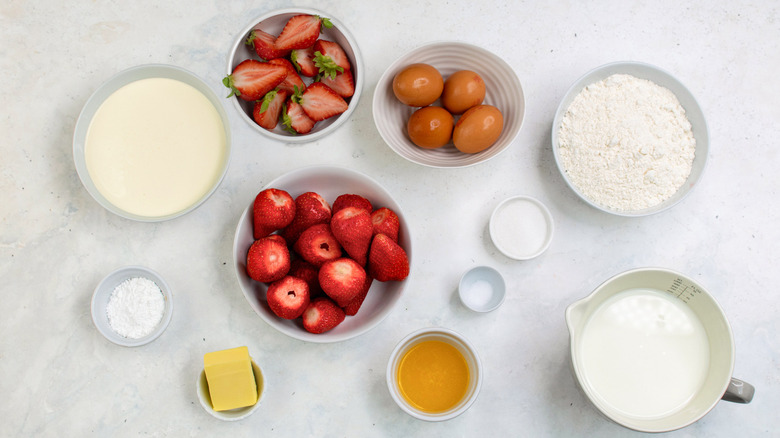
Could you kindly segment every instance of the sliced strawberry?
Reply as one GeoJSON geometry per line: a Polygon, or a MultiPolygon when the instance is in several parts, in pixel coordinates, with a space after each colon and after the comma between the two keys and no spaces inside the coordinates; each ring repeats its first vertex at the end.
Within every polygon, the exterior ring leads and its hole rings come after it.
{"type": "Polygon", "coordinates": [[[319,81],[325,84],[340,96],[346,98],[353,96],[355,92],[355,87],[354,78],[350,70],[345,70],[344,72],[337,75],[334,78],[328,75],[322,76],[319,77],[319,81]]]}
{"type": "Polygon", "coordinates": [[[303,328],[309,332],[317,334],[325,332],[332,329],[340,324],[345,318],[344,310],[329,298],[325,297],[317,297],[311,301],[302,316],[303,328]]]}
{"type": "Polygon", "coordinates": [[[333,77],[337,74],[351,69],[351,65],[347,56],[342,47],[336,42],[324,40],[318,40],[314,45],[315,58],[314,56],[315,65],[318,67],[319,72],[333,77]]]}
{"type": "Polygon", "coordinates": [[[335,116],[344,112],[348,109],[348,105],[346,101],[332,90],[326,85],[320,82],[314,82],[300,95],[293,95],[293,101],[300,104],[308,116],[316,122],[335,116]]]}
{"type": "Polygon", "coordinates": [[[315,15],[302,14],[291,17],[287,22],[275,42],[275,46],[277,50],[292,50],[301,49],[312,46],[320,35],[321,27],[331,28],[332,24],[329,19],[320,17],[315,15]]]}
{"type": "Polygon", "coordinates": [[[370,201],[364,197],[360,195],[354,194],[342,194],[337,197],[332,206],[332,214],[334,214],[340,210],[347,207],[355,207],[364,209],[370,213],[373,211],[373,207],[370,201]]]}
{"type": "Polygon", "coordinates": [[[289,60],[282,58],[276,58],[267,62],[283,66],[287,69],[287,75],[283,81],[277,86],[281,90],[285,90],[288,96],[294,94],[296,86],[302,92],[306,87],[306,85],[297,72],[295,68],[289,60]]]}
{"type": "Polygon", "coordinates": [[[325,262],[320,268],[318,276],[320,285],[325,293],[329,297],[335,301],[339,306],[344,307],[360,294],[367,275],[363,267],[350,258],[343,257],[325,262]]]}
{"type": "Polygon", "coordinates": [[[309,77],[313,77],[317,75],[319,69],[315,66],[314,59],[314,51],[313,46],[303,49],[293,50],[290,55],[291,61],[298,72],[303,75],[309,77]]]}
{"type": "Polygon", "coordinates": [[[303,231],[293,247],[297,254],[301,256],[305,261],[316,267],[320,267],[327,261],[342,257],[342,248],[335,236],[332,233],[330,225],[326,223],[314,225],[303,231]]]}
{"type": "Polygon", "coordinates": [[[290,99],[288,99],[283,109],[282,116],[282,122],[288,132],[299,134],[305,134],[311,132],[312,128],[314,127],[315,123],[303,110],[300,104],[296,103],[290,99]]]}
{"type": "Polygon", "coordinates": [[[268,235],[289,225],[295,217],[295,203],[291,195],[287,192],[283,190],[274,188],[269,188],[258,193],[253,204],[253,235],[255,239],[259,239],[268,235]]]}
{"type": "Polygon", "coordinates": [[[253,118],[257,124],[266,129],[273,130],[276,126],[280,118],[282,108],[287,97],[287,92],[278,88],[267,93],[262,99],[255,102],[253,110],[253,118]]]}
{"type": "Polygon", "coordinates": [[[269,286],[266,293],[266,298],[268,306],[276,316],[285,319],[295,319],[302,315],[308,306],[310,299],[310,293],[308,283],[302,279],[288,275],[281,279],[273,282],[269,286]]]}
{"type": "Polygon", "coordinates": [[[395,212],[385,207],[382,207],[373,212],[371,215],[373,226],[373,235],[384,234],[397,243],[400,227],[400,222],[398,217],[395,212]]]}
{"type": "Polygon", "coordinates": [[[311,226],[322,223],[329,223],[331,218],[331,207],[323,197],[315,192],[306,192],[295,198],[296,209],[296,213],[295,217],[291,223],[280,232],[287,242],[293,243],[297,241],[302,232],[311,226]]]}
{"type": "Polygon", "coordinates": [[[272,235],[256,240],[250,247],[247,254],[247,273],[253,280],[261,282],[272,282],[280,279],[288,273],[290,266],[290,254],[284,239],[280,236],[276,235],[272,235]]]}
{"type": "Polygon", "coordinates": [[[318,274],[319,268],[304,260],[297,258],[292,260],[290,270],[287,274],[304,280],[308,284],[310,298],[314,298],[317,296],[322,295],[322,290],[319,284],[318,274]]]}
{"type": "Polygon", "coordinates": [[[290,51],[288,50],[278,50],[275,46],[276,37],[260,29],[253,29],[250,33],[245,42],[246,45],[252,46],[259,57],[265,60],[269,60],[286,57],[290,51]]]}
{"type": "Polygon", "coordinates": [[[345,252],[361,266],[365,266],[366,264],[369,247],[371,243],[373,235],[373,225],[370,214],[366,209],[355,207],[346,207],[333,214],[330,223],[332,233],[341,245],[345,252]]]}
{"type": "Polygon", "coordinates": [[[366,275],[366,279],[364,283],[360,293],[349,303],[345,307],[344,305],[345,314],[349,316],[354,316],[358,311],[362,305],[364,301],[367,296],[374,279],[370,275],[366,275]]]}
{"type": "Polygon", "coordinates": [[[277,65],[250,59],[246,59],[236,66],[231,75],[226,76],[223,80],[223,84],[232,91],[227,97],[235,95],[246,101],[253,101],[261,99],[265,94],[272,90],[284,80],[287,75],[287,71],[284,67],[277,65]]]}
{"type": "Polygon", "coordinates": [[[409,273],[409,263],[407,254],[403,249],[389,237],[383,234],[377,234],[373,239],[370,249],[368,259],[368,271],[377,281],[399,281],[405,279],[409,273]]]}

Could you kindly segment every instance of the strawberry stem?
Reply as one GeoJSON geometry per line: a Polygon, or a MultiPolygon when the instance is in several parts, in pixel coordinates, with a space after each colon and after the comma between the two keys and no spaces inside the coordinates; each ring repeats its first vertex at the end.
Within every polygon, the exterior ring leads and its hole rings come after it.
{"type": "Polygon", "coordinates": [[[233,79],[232,75],[229,75],[224,78],[223,79],[223,85],[231,90],[231,93],[225,98],[229,98],[235,95],[240,97],[241,93],[234,85],[233,79]]]}
{"type": "Polygon", "coordinates": [[[319,72],[325,76],[330,76],[333,80],[339,73],[343,73],[344,69],[340,66],[336,64],[334,60],[331,57],[323,55],[320,51],[316,51],[314,58],[314,65],[319,68],[319,72]]]}

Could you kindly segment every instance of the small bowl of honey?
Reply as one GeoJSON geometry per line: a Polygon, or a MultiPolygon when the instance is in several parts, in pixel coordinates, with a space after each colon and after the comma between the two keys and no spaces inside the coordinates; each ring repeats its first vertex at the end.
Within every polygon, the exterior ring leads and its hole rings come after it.
{"type": "Polygon", "coordinates": [[[421,329],[410,334],[398,343],[391,355],[387,369],[387,385],[393,399],[403,411],[417,419],[434,422],[445,421],[456,417],[466,411],[475,401],[481,388],[483,377],[482,364],[475,348],[469,341],[459,334],[446,328],[435,327],[421,329]]]}

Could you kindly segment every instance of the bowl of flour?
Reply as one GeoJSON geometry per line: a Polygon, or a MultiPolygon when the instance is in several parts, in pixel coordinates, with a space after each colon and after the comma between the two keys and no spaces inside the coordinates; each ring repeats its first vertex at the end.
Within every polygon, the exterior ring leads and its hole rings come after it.
{"type": "Polygon", "coordinates": [[[596,68],[578,79],[569,89],[559,105],[552,126],[552,144],[555,161],[565,181],[577,195],[590,205],[605,212],[622,216],[645,216],[666,210],[681,201],[699,181],[707,161],[709,145],[708,129],[702,110],[689,90],[671,74],[652,65],[635,62],[616,62],[596,68]]]}

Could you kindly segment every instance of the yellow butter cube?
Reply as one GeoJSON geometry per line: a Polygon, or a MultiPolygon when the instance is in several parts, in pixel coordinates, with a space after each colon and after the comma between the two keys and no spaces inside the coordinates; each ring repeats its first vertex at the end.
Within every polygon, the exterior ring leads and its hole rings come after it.
{"type": "Polygon", "coordinates": [[[214,410],[221,411],[254,405],[257,401],[257,386],[253,372],[251,358],[248,352],[248,348],[246,346],[208,353],[204,354],[204,368],[211,400],[214,410]]]}

